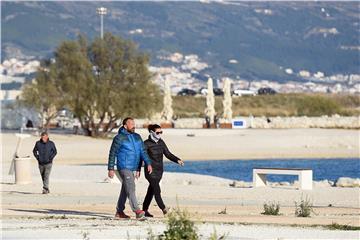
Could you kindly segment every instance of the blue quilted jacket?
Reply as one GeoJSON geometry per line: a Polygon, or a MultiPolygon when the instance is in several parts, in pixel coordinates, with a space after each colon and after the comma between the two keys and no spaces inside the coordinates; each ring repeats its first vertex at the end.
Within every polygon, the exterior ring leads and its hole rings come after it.
{"type": "Polygon", "coordinates": [[[151,165],[151,161],[147,153],[144,148],[144,144],[140,135],[136,133],[129,133],[123,126],[119,130],[118,134],[114,138],[110,150],[108,162],[108,170],[113,170],[116,163],[116,165],[118,170],[125,169],[133,171],[137,170],[140,160],[145,161],[147,165],[151,165]]]}

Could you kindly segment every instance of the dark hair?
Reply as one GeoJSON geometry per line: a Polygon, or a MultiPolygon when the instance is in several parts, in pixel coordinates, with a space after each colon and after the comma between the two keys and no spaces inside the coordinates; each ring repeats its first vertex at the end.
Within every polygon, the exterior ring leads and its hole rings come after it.
{"type": "Polygon", "coordinates": [[[41,137],[46,136],[48,136],[48,133],[46,132],[42,132],[41,135],[41,137]]]}
{"type": "Polygon", "coordinates": [[[151,131],[155,132],[156,129],[161,128],[161,126],[157,124],[150,124],[149,123],[148,128],[149,133],[151,131]]]}
{"type": "Polygon", "coordinates": [[[135,120],[131,117],[127,117],[123,120],[122,124],[123,126],[126,125],[127,121],[130,120],[135,120]]]}

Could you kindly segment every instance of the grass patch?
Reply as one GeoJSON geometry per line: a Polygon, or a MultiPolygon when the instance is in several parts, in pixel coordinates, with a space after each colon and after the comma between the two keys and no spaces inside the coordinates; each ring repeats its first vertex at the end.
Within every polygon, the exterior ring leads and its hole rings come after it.
{"type": "Polygon", "coordinates": [[[278,203],[264,203],[263,207],[264,211],[260,214],[267,215],[280,215],[280,204],[278,203]]]}
{"type": "Polygon", "coordinates": [[[360,229],[360,227],[358,226],[343,225],[335,223],[330,224],[332,225],[327,225],[326,228],[332,230],[336,230],[353,231],[359,231],[360,229]]]}
{"type": "MultiPolygon", "coordinates": [[[[256,117],[266,116],[271,117],[280,116],[284,117],[289,116],[307,116],[311,117],[337,114],[345,116],[356,116],[360,115],[360,99],[358,95],[340,94],[310,94],[301,93],[297,94],[287,94],[265,95],[251,96],[233,97],[233,116],[247,116],[252,115],[256,117]]],[[[173,96],[173,102],[174,114],[179,117],[204,117],[204,111],[206,104],[206,98],[202,96],[173,96]]],[[[217,113],[221,115],[223,111],[222,101],[223,97],[215,97],[215,109],[217,113]]]]}
{"type": "Polygon", "coordinates": [[[52,215],[40,218],[41,219],[47,220],[56,219],[68,219],[68,217],[64,214],[60,216],[56,215],[52,215]]]}
{"type": "Polygon", "coordinates": [[[309,198],[307,196],[304,200],[302,196],[300,203],[295,202],[295,216],[298,217],[310,217],[312,212],[313,213],[314,213],[313,209],[313,205],[309,198]]]}
{"type": "Polygon", "coordinates": [[[308,96],[297,100],[295,105],[296,107],[297,114],[301,116],[318,116],[327,115],[329,116],[334,114],[338,114],[342,113],[342,110],[340,104],[333,99],[329,98],[319,95],[316,95],[312,96],[308,96]]]}

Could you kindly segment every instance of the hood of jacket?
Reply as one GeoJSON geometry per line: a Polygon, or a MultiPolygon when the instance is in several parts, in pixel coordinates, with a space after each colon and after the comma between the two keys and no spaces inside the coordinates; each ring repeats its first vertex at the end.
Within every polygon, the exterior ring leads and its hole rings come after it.
{"type": "Polygon", "coordinates": [[[123,125],[119,130],[118,133],[121,134],[129,135],[133,133],[130,132],[126,129],[125,128],[123,125]]]}

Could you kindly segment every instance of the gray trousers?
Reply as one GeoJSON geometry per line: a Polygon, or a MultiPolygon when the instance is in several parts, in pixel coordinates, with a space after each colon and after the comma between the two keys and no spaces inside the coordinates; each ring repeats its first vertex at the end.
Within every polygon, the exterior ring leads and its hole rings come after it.
{"type": "Polygon", "coordinates": [[[125,204],[128,197],[129,198],[129,202],[132,210],[134,212],[138,210],[140,210],[138,206],[138,204],[135,191],[135,177],[133,172],[129,170],[123,169],[124,170],[119,170],[119,173],[122,180],[122,183],[121,190],[117,204],[117,212],[123,212],[125,208],[125,204]]]}
{"type": "Polygon", "coordinates": [[[39,168],[41,176],[43,183],[43,189],[45,190],[49,190],[49,178],[52,166],[52,163],[48,163],[50,164],[40,165],[39,163],[39,168]]]}

